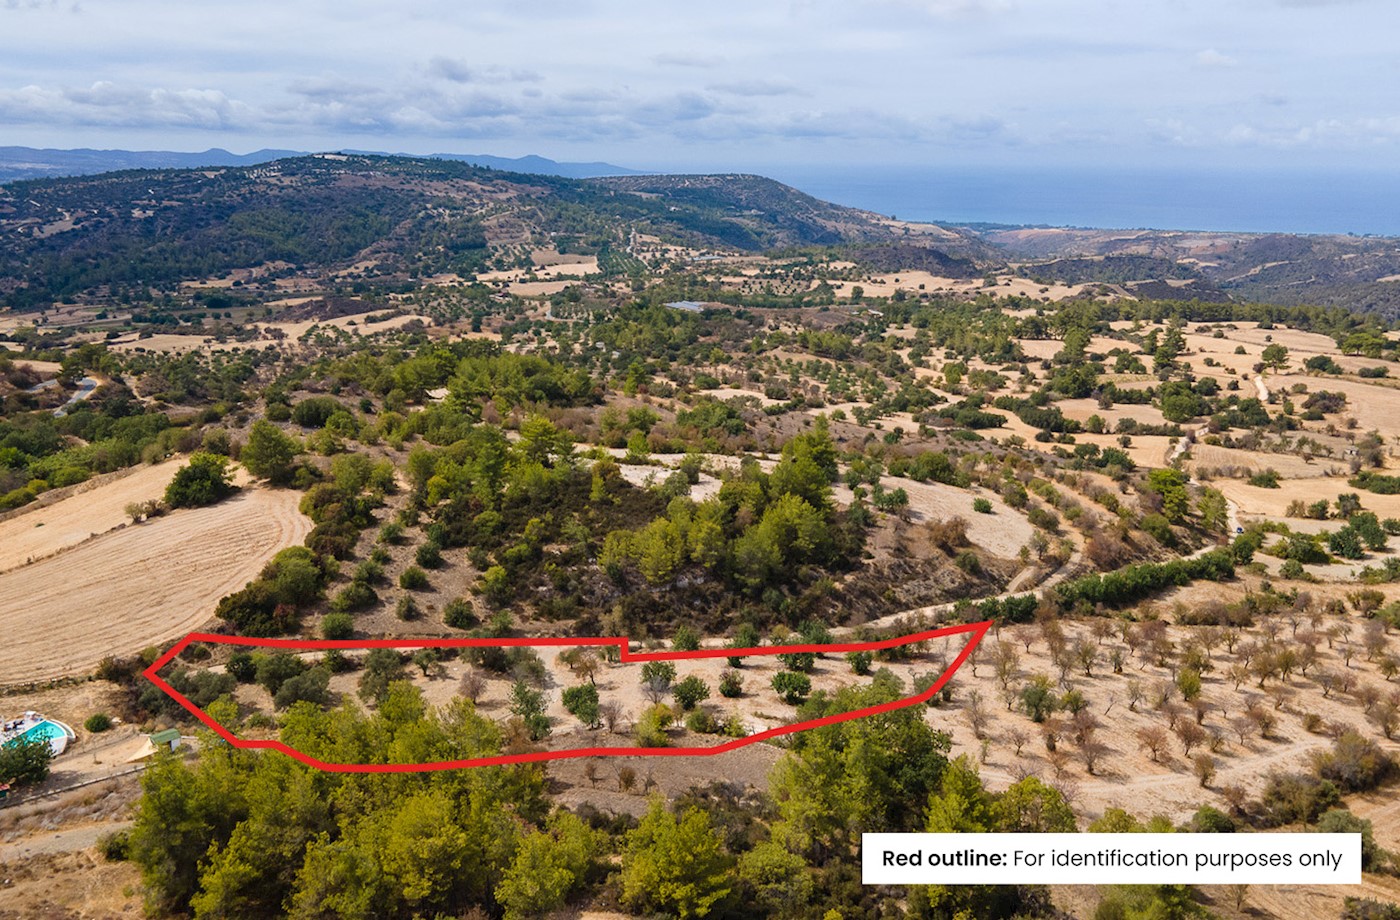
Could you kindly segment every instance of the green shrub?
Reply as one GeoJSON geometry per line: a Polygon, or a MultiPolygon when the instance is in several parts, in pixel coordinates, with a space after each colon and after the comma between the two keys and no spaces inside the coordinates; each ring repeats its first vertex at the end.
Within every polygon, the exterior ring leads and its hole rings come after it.
{"type": "Polygon", "coordinates": [[[1230,816],[1211,806],[1205,805],[1197,809],[1186,826],[1186,830],[1193,833],[1234,833],[1236,829],[1236,822],[1230,816]]]}
{"type": "Polygon", "coordinates": [[[673,650],[689,651],[699,649],[700,645],[700,635],[696,629],[688,625],[682,625],[676,629],[672,644],[673,650]]]}
{"type": "Polygon", "coordinates": [[[781,671],[772,678],[772,687],[782,698],[786,702],[793,705],[798,705],[805,701],[811,690],[811,679],[804,673],[789,671],[781,671]]]}
{"type": "Polygon", "coordinates": [[[407,595],[400,597],[396,605],[395,612],[397,618],[403,621],[409,621],[417,619],[421,614],[416,602],[412,596],[407,595]]]}
{"type": "Polygon", "coordinates": [[[330,605],[333,612],[351,612],[367,609],[375,604],[378,599],[376,592],[367,584],[357,581],[345,586],[333,598],[330,605]]]}
{"type": "Polygon", "coordinates": [[[164,496],[166,504],[172,508],[205,506],[217,502],[230,494],[233,488],[227,469],[229,462],[228,458],[210,453],[198,452],[190,456],[189,463],[178,471],[167,487],[164,496]]]}
{"type": "Polygon", "coordinates": [[[974,512],[982,514],[991,514],[994,509],[990,500],[984,497],[980,497],[973,500],[972,507],[974,512]]]}
{"type": "Polygon", "coordinates": [[[600,723],[600,708],[598,692],[595,685],[590,683],[568,688],[563,691],[562,700],[565,709],[590,728],[597,728],[600,723]]]}
{"type": "Polygon", "coordinates": [[[285,709],[298,702],[304,701],[319,706],[327,706],[330,701],[328,686],[330,674],[328,669],[321,667],[312,667],[302,673],[285,680],[274,695],[274,706],[279,710],[285,709]]]}
{"type": "Polygon", "coordinates": [[[105,861],[112,862],[124,862],[129,859],[130,845],[130,832],[128,828],[111,833],[102,835],[98,840],[98,849],[105,861]]]}
{"type": "Polygon", "coordinates": [[[688,711],[694,708],[697,704],[710,696],[710,688],[699,676],[691,675],[683,679],[673,687],[671,692],[684,711],[688,711]]]}
{"type": "Polygon", "coordinates": [[[310,666],[294,653],[282,651],[256,657],[256,681],[274,697],[286,681],[305,672],[310,666]]]}
{"type": "Polygon", "coordinates": [[[425,572],[414,564],[405,569],[399,577],[399,587],[409,590],[422,590],[428,588],[428,580],[425,572]]]}
{"type": "Polygon", "coordinates": [[[1276,470],[1270,468],[1253,475],[1249,477],[1247,481],[1249,485],[1262,488],[1275,489],[1280,488],[1279,475],[1276,470]]]}
{"type": "Polygon", "coordinates": [[[330,612],[322,619],[321,630],[324,638],[330,640],[344,640],[352,637],[354,630],[354,620],[351,614],[344,612],[330,612]]]}
{"type": "Polygon", "coordinates": [[[742,695],[743,689],[743,679],[737,671],[731,669],[727,669],[720,674],[719,691],[722,696],[728,698],[736,698],[742,695]]]}
{"type": "Polygon", "coordinates": [[[688,730],[698,734],[713,734],[718,732],[720,726],[712,715],[703,709],[693,709],[687,716],[685,724],[688,730]]]}
{"type": "Polygon", "coordinates": [[[246,651],[237,651],[231,655],[226,666],[226,671],[240,683],[245,684],[253,682],[256,675],[256,666],[252,654],[246,651]]]}
{"type": "Polygon", "coordinates": [[[636,724],[634,731],[635,739],[639,747],[667,747],[671,741],[664,730],[673,722],[673,715],[670,708],[664,704],[655,704],[646,710],[636,724]]]}
{"type": "Polygon", "coordinates": [[[322,665],[333,674],[345,673],[354,669],[358,666],[356,661],[350,658],[337,649],[331,649],[326,651],[322,658],[322,665]]]}
{"type": "Polygon", "coordinates": [[[85,730],[91,733],[100,733],[109,730],[112,726],[112,720],[107,714],[99,712],[92,715],[87,718],[84,723],[85,730]]]}
{"type": "Polygon", "coordinates": [[[476,625],[478,621],[471,605],[468,601],[462,598],[457,598],[448,602],[444,609],[443,619],[447,626],[457,629],[467,629],[476,625]]]}
{"type": "Polygon", "coordinates": [[[415,559],[418,565],[425,569],[436,569],[441,567],[444,563],[441,553],[441,547],[437,543],[430,541],[419,546],[415,553],[415,559]]]}
{"type": "Polygon", "coordinates": [[[847,653],[846,658],[850,665],[853,673],[862,676],[870,675],[872,662],[874,657],[872,652],[866,651],[854,651],[847,653]]]}

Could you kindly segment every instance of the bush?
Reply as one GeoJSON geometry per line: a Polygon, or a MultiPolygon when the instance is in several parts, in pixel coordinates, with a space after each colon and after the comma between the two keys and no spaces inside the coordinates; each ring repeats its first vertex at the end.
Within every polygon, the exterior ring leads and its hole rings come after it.
{"type": "Polygon", "coordinates": [[[256,675],[256,666],[252,654],[245,651],[233,652],[226,666],[226,671],[240,683],[245,684],[253,682],[256,675]]]}
{"type": "Polygon", "coordinates": [[[112,720],[107,714],[98,712],[92,715],[87,718],[84,723],[85,730],[91,733],[100,733],[109,730],[112,726],[112,720]]]}
{"type": "Polygon", "coordinates": [[[367,609],[375,604],[378,599],[376,592],[367,583],[356,581],[346,586],[334,596],[330,605],[333,612],[351,612],[367,609]]]}
{"type": "Polygon", "coordinates": [[[470,603],[461,597],[448,602],[444,609],[443,619],[447,626],[457,629],[467,629],[477,624],[477,618],[470,603]]]}
{"type": "Polygon", "coordinates": [[[700,649],[700,636],[697,630],[688,625],[681,625],[676,631],[672,643],[673,650],[690,651],[700,649]]]}
{"type": "Polygon", "coordinates": [[[688,730],[698,734],[713,734],[719,732],[720,726],[712,715],[703,709],[693,709],[686,718],[686,726],[688,730]]]}
{"type": "Polygon", "coordinates": [[[590,728],[597,728],[600,723],[600,709],[599,698],[596,686],[591,683],[564,689],[562,696],[564,708],[590,728]]]}
{"type": "Polygon", "coordinates": [[[1250,476],[1247,481],[1249,485],[1262,488],[1272,489],[1276,489],[1280,488],[1279,475],[1276,470],[1270,468],[1250,476]]]}
{"type": "Polygon", "coordinates": [[[1319,819],[1315,830],[1319,833],[1337,833],[1358,834],[1361,838],[1361,861],[1363,871],[1375,871],[1389,855],[1375,843],[1372,822],[1359,818],[1344,808],[1335,808],[1324,813],[1319,819]]]}
{"type": "Polygon", "coordinates": [[[805,652],[795,652],[782,654],[776,656],[787,670],[806,673],[813,670],[815,663],[815,653],[805,652]]]}
{"type": "Polygon", "coordinates": [[[1274,773],[1269,776],[1260,801],[1263,812],[1263,819],[1268,826],[1278,826],[1294,823],[1312,823],[1325,811],[1340,804],[1341,797],[1336,785],[1330,781],[1304,774],[1284,774],[1274,773]]]}
{"type": "Polygon", "coordinates": [[[684,710],[688,711],[693,709],[697,704],[710,697],[710,688],[699,676],[691,675],[683,679],[672,688],[672,694],[684,710]]]}
{"type": "Polygon", "coordinates": [[[1207,805],[1199,808],[1194,814],[1185,829],[1193,833],[1234,833],[1236,829],[1235,821],[1228,815],[1213,807],[1207,805]]]}
{"type": "Polygon", "coordinates": [[[414,564],[405,569],[399,577],[399,586],[407,590],[425,590],[428,586],[428,580],[425,572],[414,564]]]}
{"type": "Polygon", "coordinates": [[[330,674],[328,669],[321,667],[314,667],[284,681],[274,696],[274,705],[279,710],[286,709],[297,702],[306,701],[318,706],[327,706],[330,701],[328,686],[330,674]]]}
{"type": "Polygon", "coordinates": [[[443,563],[440,546],[435,542],[429,541],[419,546],[415,553],[415,559],[418,565],[425,569],[435,569],[441,567],[443,563]]]}
{"type": "Polygon", "coordinates": [[[853,672],[858,675],[863,676],[870,674],[873,660],[873,653],[866,651],[855,651],[847,653],[846,658],[850,665],[853,672]]]}
{"type": "Polygon", "coordinates": [[[804,702],[811,690],[811,680],[806,674],[792,671],[781,671],[772,678],[772,687],[782,698],[786,702],[793,705],[798,705],[804,702]]]}
{"type": "Polygon", "coordinates": [[[1334,741],[1330,750],[1317,752],[1313,755],[1313,766],[1319,777],[1334,783],[1344,792],[1352,793],[1370,790],[1381,784],[1395,772],[1395,763],[1391,756],[1383,750],[1373,741],[1352,730],[1346,730],[1334,741]]]}
{"type": "Polygon", "coordinates": [[[286,681],[305,672],[309,668],[308,664],[296,655],[289,652],[277,652],[256,658],[256,682],[275,697],[278,692],[286,681]]]}
{"type": "Polygon", "coordinates": [[[112,862],[124,862],[129,859],[130,843],[130,832],[128,828],[111,833],[102,835],[98,840],[98,849],[105,861],[112,862]]]}
{"type": "Polygon", "coordinates": [[[975,498],[972,504],[974,512],[982,514],[991,514],[994,509],[990,500],[983,497],[975,498]]]}
{"type": "Polygon", "coordinates": [[[664,704],[655,704],[645,711],[633,729],[638,747],[669,747],[669,738],[664,730],[673,722],[673,715],[670,708],[664,704]]]}
{"type": "Polygon", "coordinates": [[[1175,536],[1171,529],[1170,523],[1166,517],[1160,514],[1153,513],[1144,516],[1140,522],[1141,529],[1150,535],[1160,543],[1166,546],[1171,546],[1175,544],[1175,536]]]}
{"type": "Polygon", "coordinates": [[[358,693],[364,701],[377,703],[381,702],[387,693],[390,684],[406,678],[402,656],[397,650],[385,648],[377,648],[370,651],[364,660],[364,669],[358,684],[358,693]]]}
{"type": "Polygon", "coordinates": [[[1367,898],[1359,898],[1348,896],[1344,898],[1343,910],[1340,916],[1340,920],[1400,920],[1400,905],[1382,902],[1367,898]]]}
{"type": "Polygon", "coordinates": [[[742,695],[743,689],[743,681],[741,676],[736,670],[727,669],[720,674],[719,691],[722,696],[728,698],[736,698],[742,695]]]}
{"type": "Polygon", "coordinates": [[[331,649],[326,651],[322,658],[322,665],[333,674],[345,673],[355,669],[358,665],[355,660],[346,656],[339,649],[331,649]]]}
{"type": "Polygon", "coordinates": [[[179,470],[166,488],[164,499],[166,504],[172,508],[187,507],[198,507],[212,504],[226,497],[233,489],[227,470],[229,462],[228,458],[206,452],[197,452],[191,456],[188,464],[179,470]]]}
{"type": "Polygon", "coordinates": [[[321,629],[323,637],[328,640],[344,640],[352,637],[354,630],[354,620],[351,614],[344,612],[330,612],[322,620],[321,629]]]}
{"type": "Polygon", "coordinates": [[[295,423],[304,428],[317,429],[322,428],[334,413],[344,410],[342,404],[333,398],[328,396],[308,398],[297,404],[291,411],[291,418],[295,423]]]}

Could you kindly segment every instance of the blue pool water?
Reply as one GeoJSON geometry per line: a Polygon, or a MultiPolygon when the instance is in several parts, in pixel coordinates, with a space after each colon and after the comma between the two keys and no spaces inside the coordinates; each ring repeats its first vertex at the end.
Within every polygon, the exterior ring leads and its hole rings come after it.
{"type": "Polygon", "coordinates": [[[52,749],[55,755],[63,753],[73,736],[70,730],[60,723],[50,720],[44,720],[32,726],[21,734],[6,741],[5,745],[12,745],[21,741],[38,742],[47,742],[52,749]]]}
{"type": "Polygon", "coordinates": [[[60,738],[66,738],[66,733],[61,726],[51,721],[44,721],[32,727],[20,736],[23,740],[34,741],[50,741],[60,738]]]}

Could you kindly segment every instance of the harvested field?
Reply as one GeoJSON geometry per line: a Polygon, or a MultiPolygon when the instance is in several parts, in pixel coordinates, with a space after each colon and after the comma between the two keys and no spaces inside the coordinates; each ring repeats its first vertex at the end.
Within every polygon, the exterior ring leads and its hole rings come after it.
{"type": "Polygon", "coordinates": [[[180,636],[208,620],[218,600],[248,582],[278,550],[302,542],[312,523],[297,511],[298,492],[252,488],[212,507],[179,511],[147,523],[114,531],[71,549],[0,576],[0,633],[6,640],[0,647],[0,685],[47,680],[90,671],[105,655],[126,653],[180,636]]]}
{"type": "Polygon", "coordinates": [[[1344,461],[1322,457],[1307,460],[1296,454],[1251,451],[1210,445],[1199,442],[1190,449],[1189,470],[1194,471],[1249,470],[1251,474],[1273,469],[1283,478],[1292,480],[1321,478],[1344,469],[1344,461]]]}
{"type": "Polygon", "coordinates": [[[174,474],[185,462],[181,459],[173,459],[159,464],[133,468],[120,477],[89,489],[77,485],[68,496],[43,508],[37,502],[20,509],[20,514],[0,522],[0,572],[4,572],[47,557],[129,522],[124,510],[127,504],[160,498],[174,474]]]}
{"type": "Polygon", "coordinates": [[[1373,385],[1357,380],[1310,377],[1298,375],[1268,375],[1267,380],[1270,391],[1286,393],[1296,384],[1304,384],[1310,392],[1327,391],[1343,393],[1347,398],[1347,405],[1340,417],[1354,417],[1361,432],[1377,430],[1391,445],[1400,434],[1400,418],[1395,410],[1400,404],[1400,394],[1386,385],[1373,385]]]}
{"type": "MultiPolygon", "coordinates": [[[[1400,496],[1379,495],[1351,487],[1344,478],[1314,478],[1288,482],[1284,488],[1276,489],[1260,488],[1239,480],[1216,479],[1206,484],[1218,489],[1228,498],[1238,503],[1242,512],[1249,516],[1257,515],[1281,519],[1285,518],[1286,510],[1291,501],[1300,500],[1307,504],[1324,499],[1334,503],[1339,495],[1347,492],[1359,495],[1363,508],[1374,512],[1382,518],[1400,516],[1400,496]]],[[[1330,523],[1333,530],[1341,523],[1333,519],[1330,523]]],[[[1289,520],[1291,526],[1301,525],[1303,521],[1289,520]]]]}

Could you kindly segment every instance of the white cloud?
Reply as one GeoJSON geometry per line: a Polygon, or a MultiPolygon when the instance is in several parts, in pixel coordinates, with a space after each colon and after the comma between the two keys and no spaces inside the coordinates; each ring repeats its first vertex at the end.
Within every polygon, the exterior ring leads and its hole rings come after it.
{"type": "Polygon", "coordinates": [[[1235,58],[1222,53],[1213,48],[1198,51],[1193,57],[1197,65],[1208,68],[1232,68],[1237,66],[1239,62],[1235,58]]]}

